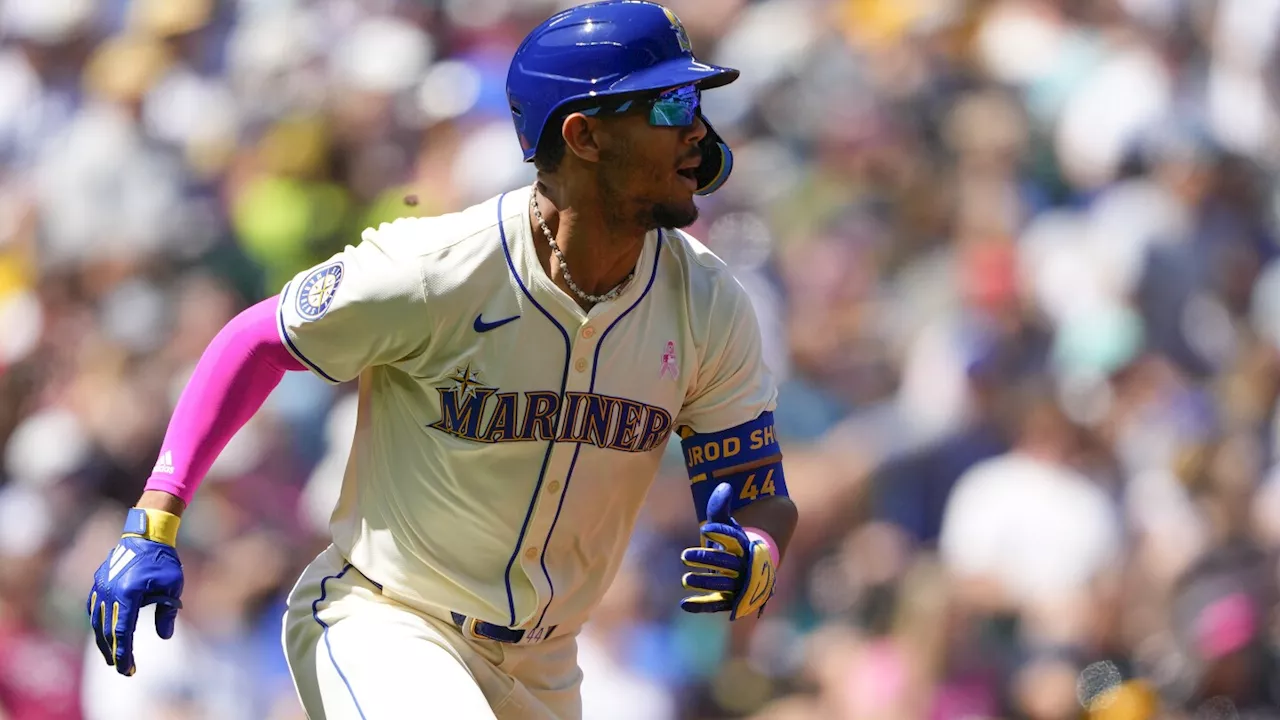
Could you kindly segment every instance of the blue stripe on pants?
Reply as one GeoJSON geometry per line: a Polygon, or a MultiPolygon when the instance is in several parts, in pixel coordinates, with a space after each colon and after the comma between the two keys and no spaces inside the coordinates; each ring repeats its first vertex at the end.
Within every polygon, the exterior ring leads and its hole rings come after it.
{"type": "Polygon", "coordinates": [[[348,562],[338,574],[326,576],[321,582],[321,595],[312,604],[313,618],[323,629],[324,642],[331,662],[347,689],[356,708],[361,720],[367,720],[354,693],[349,682],[337,663],[333,655],[328,636],[329,626],[318,617],[318,605],[325,599],[327,591],[325,585],[329,579],[341,579],[353,566],[348,562]]]}

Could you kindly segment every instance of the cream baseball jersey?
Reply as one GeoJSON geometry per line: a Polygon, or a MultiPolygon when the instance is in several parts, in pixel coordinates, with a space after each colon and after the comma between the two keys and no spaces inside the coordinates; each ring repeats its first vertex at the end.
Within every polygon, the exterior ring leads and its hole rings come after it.
{"type": "Polygon", "coordinates": [[[505,626],[531,628],[584,621],[615,575],[668,440],[676,427],[709,434],[745,423],[773,409],[777,391],[761,357],[759,328],[749,298],[724,263],[687,234],[669,229],[649,232],[633,279],[620,295],[585,312],[550,280],[537,259],[530,223],[528,189],[513,191],[455,214],[431,218],[406,218],[365,231],[361,242],[289,281],[279,297],[281,338],[300,361],[330,383],[359,379],[358,424],[338,503],[331,518],[334,545],[389,596],[409,604],[453,611],[505,626]]]}

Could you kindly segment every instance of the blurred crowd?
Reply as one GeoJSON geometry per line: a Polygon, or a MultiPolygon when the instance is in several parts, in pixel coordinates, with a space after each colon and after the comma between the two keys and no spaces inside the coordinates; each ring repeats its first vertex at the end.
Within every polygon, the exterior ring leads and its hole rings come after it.
{"type": "MultiPolygon", "coordinates": [[[[736,169],[690,230],[729,262],[754,299],[780,393],[776,417],[801,523],[764,618],[739,622],[680,613],[679,550],[697,539],[695,517],[677,447],[655,485],[624,570],[580,639],[587,720],[864,720],[1280,718],[1280,614],[1276,613],[1280,540],[1280,245],[1280,0],[670,0],[703,59],[743,69],[739,82],[706,95],[706,114],[735,149],[736,169]]],[[[322,547],[354,423],[354,390],[293,372],[218,460],[186,516],[180,545],[187,581],[176,637],[161,642],[143,617],[137,641],[138,675],[122,679],[101,661],[87,631],[84,594],[152,467],[172,408],[203,348],[229,318],[385,219],[456,210],[528,182],[503,90],[510,53],[529,28],[567,3],[556,0],[0,0],[0,717],[12,720],[301,719],[278,641],[284,593],[322,547]]]]}

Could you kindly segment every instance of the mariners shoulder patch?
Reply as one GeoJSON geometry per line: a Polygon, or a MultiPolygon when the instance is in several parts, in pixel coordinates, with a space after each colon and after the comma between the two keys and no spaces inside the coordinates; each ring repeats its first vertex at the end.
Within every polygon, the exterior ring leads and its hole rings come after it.
{"type": "Polygon", "coordinates": [[[298,315],[307,320],[314,320],[322,317],[332,304],[336,291],[344,276],[344,268],[340,261],[316,269],[305,278],[298,289],[296,302],[298,315]]]}

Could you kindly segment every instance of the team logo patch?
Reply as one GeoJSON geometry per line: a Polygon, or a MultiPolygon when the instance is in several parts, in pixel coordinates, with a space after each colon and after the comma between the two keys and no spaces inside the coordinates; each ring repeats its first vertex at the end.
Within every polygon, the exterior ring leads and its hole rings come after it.
{"type": "Polygon", "coordinates": [[[339,262],[316,269],[304,279],[297,293],[297,312],[303,319],[314,320],[324,315],[331,305],[338,287],[344,276],[343,264],[339,262]]]}
{"type": "Polygon", "coordinates": [[[677,36],[677,40],[682,51],[688,53],[692,53],[692,46],[687,32],[682,23],[672,10],[664,7],[663,10],[677,36]]]}

